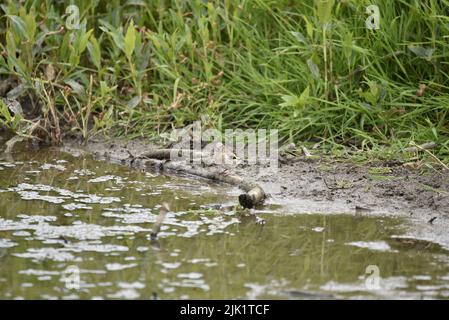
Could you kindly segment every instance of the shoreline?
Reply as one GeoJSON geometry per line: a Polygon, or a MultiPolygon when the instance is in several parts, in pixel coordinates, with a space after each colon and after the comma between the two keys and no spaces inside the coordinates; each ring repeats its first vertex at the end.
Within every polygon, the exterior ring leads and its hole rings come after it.
{"type": "MultiPolygon", "coordinates": [[[[311,213],[360,215],[369,216],[405,218],[412,226],[410,236],[438,243],[449,249],[449,236],[446,232],[449,228],[449,181],[443,172],[420,174],[398,164],[384,163],[379,162],[376,166],[367,166],[325,158],[317,159],[307,159],[303,157],[296,157],[280,165],[276,175],[263,175],[264,168],[258,165],[245,166],[230,169],[232,173],[259,184],[269,195],[263,208],[282,208],[282,212],[301,214],[311,213]],[[278,189],[282,192],[272,192],[278,189]]],[[[159,147],[155,144],[142,139],[127,141],[123,139],[95,139],[83,145],[73,140],[66,142],[62,148],[66,152],[73,153],[82,150],[97,159],[146,170],[144,158],[131,161],[129,153],[136,154],[159,147]]]]}

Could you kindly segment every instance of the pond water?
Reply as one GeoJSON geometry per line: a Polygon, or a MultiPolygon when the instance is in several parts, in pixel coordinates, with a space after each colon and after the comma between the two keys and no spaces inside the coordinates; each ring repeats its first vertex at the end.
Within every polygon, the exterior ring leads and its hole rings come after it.
{"type": "Polygon", "coordinates": [[[0,299],[111,299],[115,298],[138,299],[253,299],[390,298],[449,298],[449,252],[435,244],[402,237],[407,229],[407,222],[398,218],[356,216],[335,214],[291,214],[279,206],[269,206],[255,216],[239,212],[234,207],[238,190],[204,180],[145,172],[94,160],[86,156],[75,157],[53,148],[2,155],[0,161],[0,299]],[[163,201],[169,203],[171,209],[164,222],[157,241],[151,241],[149,234],[163,201]]]}

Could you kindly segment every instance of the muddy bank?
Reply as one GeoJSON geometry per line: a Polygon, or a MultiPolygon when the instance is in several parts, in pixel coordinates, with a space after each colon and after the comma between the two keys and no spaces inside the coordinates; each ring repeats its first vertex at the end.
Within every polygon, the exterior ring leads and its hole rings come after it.
{"type": "MultiPolygon", "coordinates": [[[[272,207],[282,206],[284,212],[297,213],[346,213],[358,215],[382,215],[404,217],[411,217],[410,221],[417,224],[413,235],[420,233],[422,238],[449,245],[449,237],[445,235],[449,227],[449,180],[445,172],[415,172],[405,167],[400,163],[377,163],[366,166],[324,158],[309,159],[299,156],[282,162],[275,175],[266,173],[263,167],[256,165],[245,165],[229,169],[231,173],[244,177],[260,184],[270,196],[265,202],[272,207]]],[[[67,142],[64,146],[65,150],[72,153],[84,150],[97,158],[118,163],[144,168],[144,161],[138,160],[132,163],[130,153],[135,155],[158,147],[145,140],[103,140],[99,139],[90,142],[84,146],[74,141],[67,142]]]]}

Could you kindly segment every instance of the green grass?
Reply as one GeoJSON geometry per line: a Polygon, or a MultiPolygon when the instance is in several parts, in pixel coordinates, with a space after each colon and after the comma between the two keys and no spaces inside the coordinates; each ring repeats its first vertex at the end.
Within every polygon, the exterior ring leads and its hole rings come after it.
{"type": "MultiPolygon", "coordinates": [[[[0,118],[3,124],[22,134],[32,135],[56,142],[67,132],[77,131],[86,139],[100,132],[126,137],[153,136],[165,130],[186,125],[201,118],[205,126],[223,130],[227,128],[255,128],[278,129],[282,140],[302,143],[324,141],[323,148],[335,154],[348,154],[348,146],[357,154],[377,158],[398,157],[398,151],[413,141],[420,143],[435,141],[439,145],[433,152],[445,162],[449,157],[449,58],[449,0],[443,0],[376,0],[381,16],[380,30],[365,29],[366,8],[372,1],[294,0],[261,0],[183,1],[179,0],[125,1],[66,1],[24,0],[20,6],[17,1],[8,1],[1,6],[0,27],[0,75],[16,85],[11,95],[34,107],[35,112],[21,120],[27,122],[20,127],[14,119],[0,118]],[[81,27],[78,31],[64,28],[69,15],[64,12],[71,2],[80,8],[81,27]],[[425,92],[418,92],[421,84],[426,86],[425,92]]],[[[0,105],[1,112],[8,112],[5,106],[0,105]]]]}

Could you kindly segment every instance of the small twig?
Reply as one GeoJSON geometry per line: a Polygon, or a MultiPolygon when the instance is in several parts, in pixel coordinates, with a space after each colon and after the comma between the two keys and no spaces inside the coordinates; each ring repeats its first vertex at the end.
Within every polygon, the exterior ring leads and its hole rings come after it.
{"type": "Polygon", "coordinates": [[[433,222],[438,218],[436,217],[432,217],[428,222],[429,224],[433,224],[433,222]]]}

